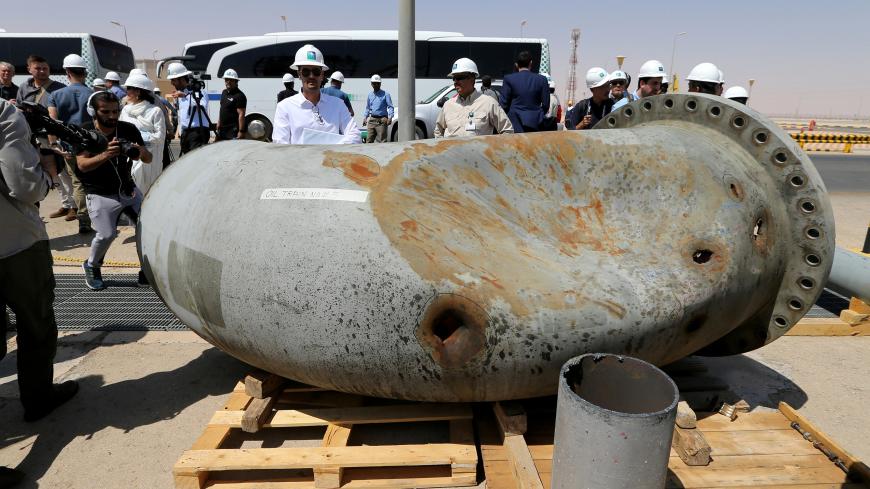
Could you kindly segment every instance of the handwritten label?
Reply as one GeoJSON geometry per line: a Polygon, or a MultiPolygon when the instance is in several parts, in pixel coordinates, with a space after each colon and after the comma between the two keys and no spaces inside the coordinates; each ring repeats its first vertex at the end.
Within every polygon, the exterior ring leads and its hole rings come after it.
{"type": "Polygon", "coordinates": [[[269,188],[262,191],[260,199],[263,200],[327,200],[357,202],[366,202],[369,192],[357,190],[317,188],[269,188]]]}

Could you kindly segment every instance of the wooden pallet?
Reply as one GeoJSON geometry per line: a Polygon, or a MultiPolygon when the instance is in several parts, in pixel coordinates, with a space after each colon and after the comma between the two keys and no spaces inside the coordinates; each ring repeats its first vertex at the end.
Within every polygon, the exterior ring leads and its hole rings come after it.
{"type": "MultiPolygon", "coordinates": [[[[818,489],[856,489],[870,487],[870,469],[850,455],[786,404],[782,403],[779,411],[742,413],[734,420],[715,413],[698,413],[697,427],[712,449],[712,460],[707,466],[688,466],[672,448],[666,488],[711,488],[818,489]],[[848,475],[790,425],[794,423],[842,461],[848,471],[848,475]]],[[[533,406],[528,413],[526,435],[517,436],[509,431],[500,435],[498,416],[478,416],[481,450],[488,489],[549,489],[552,465],[555,398],[544,405],[533,406]]]]}
{"type": "Polygon", "coordinates": [[[326,489],[345,488],[384,489],[473,486],[477,484],[478,459],[472,422],[472,408],[466,404],[398,403],[370,405],[381,401],[285,382],[281,379],[272,383],[269,376],[260,376],[261,382],[250,382],[237,384],[223,410],[216,412],[202,434],[190,450],[183,453],[173,468],[176,489],[298,489],[309,488],[326,489]],[[366,430],[360,425],[389,425],[382,430],[388,433],[402,425],[411,438],[419,437],[412,428],[421,428],[418,443],[372,444],[355,433],[366,430]],[[295,432],[315,429],[323,427],[322,437],[316,445],[285,447],[287,437],[295,432]],[[444,442],[427,442],[437,424],[424,429],[418,423],[440,423],[444,442]],[[250,386],[260,385],[262,398],[254,397],[258,392],[250,386]],[[261,445],[274,445],[277,437],[282,446],[268,448],[261,445]]]}

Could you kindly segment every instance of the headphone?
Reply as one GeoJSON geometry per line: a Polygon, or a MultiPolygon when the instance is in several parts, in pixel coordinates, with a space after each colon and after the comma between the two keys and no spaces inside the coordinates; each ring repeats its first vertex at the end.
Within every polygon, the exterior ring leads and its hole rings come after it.
{"type": "Polygon", "coordinates": [[[107,91],[95,91],[91,94],[87,100],[86,105],[86,112],[94,119],[96,112],[96,105],[93,100],[96,95],[103,93],[107,94],[111,99],[115,101],[120,103],[118,98],[113,92],[107,91]]]}

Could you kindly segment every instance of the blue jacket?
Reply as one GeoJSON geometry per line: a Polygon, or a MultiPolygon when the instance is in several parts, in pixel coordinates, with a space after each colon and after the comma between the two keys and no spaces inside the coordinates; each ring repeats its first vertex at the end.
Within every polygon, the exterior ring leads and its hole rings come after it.
{"type": "Polygon", "coordinates": [[[502,107],[507,114],[516,132],[524,132],[524,129],[538,130],[543,119],[549,109],[550,97],[548,82],[544,76],[530,71],[522,71],[504,76],[500,100],[502,107]]]}

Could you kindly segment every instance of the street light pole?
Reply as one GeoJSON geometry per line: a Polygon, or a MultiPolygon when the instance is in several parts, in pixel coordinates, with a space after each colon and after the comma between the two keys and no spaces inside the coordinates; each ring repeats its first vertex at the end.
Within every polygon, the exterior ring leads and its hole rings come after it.
{"type": "Polygon", "coordinates": [[[414,141],[416,135],[415,86],[416,77],[415,48],[415,0],[399,0],[398,63],[399,100],[398,105],[398,141],[414,141]]]}
{"type": "Polygon", "coordinates": [[[280,16],[284,24],[284,32],[287,32],[287,25],[286,16],[284,15],[282,15],[280,16]]]}
{"type": "Polygon", "coordinates": [[[524,38],[524,28],[527,23],[527,20],[522,20],[520,24],[521,31],[521,35],[520,37],[521,39],[524,38]]]}
{"type": "Polygon", "coordinates": [[[124,30],[123,31],[125,39],[125,45],[129,46],[126,27],[125,25],[117,21],[112,20],[110,23],[120,27],[124,30]]]}
{"type": "Polygon", "coordinates": [[[675,34],[673,41],[672,55],[669,67],[669,72],[672,77],[674,76],[674,67],[675,57],[676,43],[678,38],[687,34],[687,32],[682,32],[675,34]]]}

